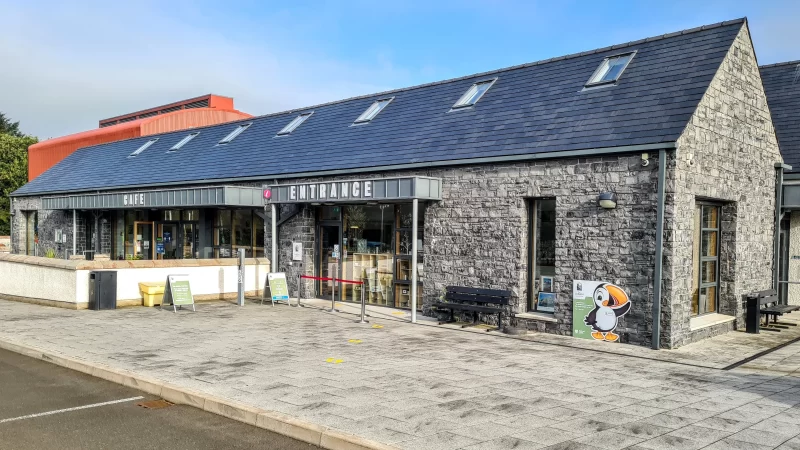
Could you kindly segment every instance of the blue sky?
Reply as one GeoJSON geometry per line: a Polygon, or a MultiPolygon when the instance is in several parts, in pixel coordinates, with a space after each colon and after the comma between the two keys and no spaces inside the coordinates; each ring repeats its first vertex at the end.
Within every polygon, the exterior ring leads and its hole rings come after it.
{"type": "Polygon", "coordinates": [[[14,70],[0,70],[0,110],[22,123],[23,130],[46,139],[96,127],[99,119],[211,92],[234,97],[237,108],[256,115],[363,94],[439,80],[587,50],[735,18],[747,16],[760,64],[800,59],[800,1],[633,1],[627,2],[474,0],[452,1],[258,1],[84,2],[67,5],[56,1],[0,2],[5,30],[0,35],[0,62],[14,70]]]}

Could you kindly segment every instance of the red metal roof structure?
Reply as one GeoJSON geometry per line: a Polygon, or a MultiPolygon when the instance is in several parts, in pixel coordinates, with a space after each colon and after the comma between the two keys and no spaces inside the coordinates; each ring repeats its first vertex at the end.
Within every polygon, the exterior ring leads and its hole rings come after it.
{"type": "Polygon", "coordinates": [[[98,121],[100,128],[43,141],[30,146],[28,150],[28,181],[32,180],[75,151],[80,148],[143,136],[240,120],[252,117],[251,115],[234,109],[232,98],[209,94],[207,95],[98,121]]]}

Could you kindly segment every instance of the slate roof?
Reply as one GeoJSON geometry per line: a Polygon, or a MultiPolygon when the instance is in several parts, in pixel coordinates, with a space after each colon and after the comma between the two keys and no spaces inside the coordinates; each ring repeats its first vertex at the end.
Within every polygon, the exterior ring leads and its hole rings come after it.
{"type": "Polygon", "coordinates": [[[199,135],[176,153],[165,152],[187,134],[187,130],[156,135],[161,139],[134,159],[127,156],[154,135],[80,149],[12,195],[26,195],[95,190],[175,183],[199,183],[251,177],[268,180],[278,177],[330,171],[430,163],[469,163],[472,158],[505,157],[574,150],[676,142],[746,19],[739,19],[577,54],[454,79],[248,119],[253,125],[228,145],[215,144],[237,126],[236,122],[202,128],[199,135]],[[615,85],[586,90],[582,88],[605,57],[636,50],[636,55],[615,85]],[[497,81],[474,107],[451,111],[451,107],[473,83],[497,77],[497,81]],[[394,99],[371,123],[352,126],[355,119],[375,100],[394,95],[394,99]],[[276,137],[276,133],[301,112],[315,112],[292,135],[276,137]]]}
{"type": "Polygon", "coordinates": [[[762,80],[780,149],[785,163],[793,167],[792,173],[800,173],[800,60],[762,66],[760,70],[762,80]]]}

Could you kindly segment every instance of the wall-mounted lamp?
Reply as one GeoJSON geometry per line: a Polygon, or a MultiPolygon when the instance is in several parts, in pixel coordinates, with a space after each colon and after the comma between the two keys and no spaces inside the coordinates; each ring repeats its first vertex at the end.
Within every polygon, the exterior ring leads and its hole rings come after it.
{"type": "Polygon", "coordinates": [[[612,192],[604,192],[599,194],[598,198],[598,202],[599,206],[605,209],[612,209],[616,208],[617,202],[617,197],[616,193],[612,192]]]}

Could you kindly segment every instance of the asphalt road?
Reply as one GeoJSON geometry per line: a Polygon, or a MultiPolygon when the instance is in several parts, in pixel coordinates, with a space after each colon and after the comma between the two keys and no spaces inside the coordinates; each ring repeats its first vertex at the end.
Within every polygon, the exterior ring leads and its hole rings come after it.
{"type": "Polygon", "coordinates": [[[172,450],[235,449],[309,450],[317,447],[187,406],[175,405],[159,409],[145,409],[137,404],[157,397],[22,355],[0,350],[0,449],[24,450],[75,449],[168,449],[172,450]],[[118,402],[44,415],[39,414],[110,402],[118,402]],[[142,399],[130,400],[141,395],[142,399]]]}

